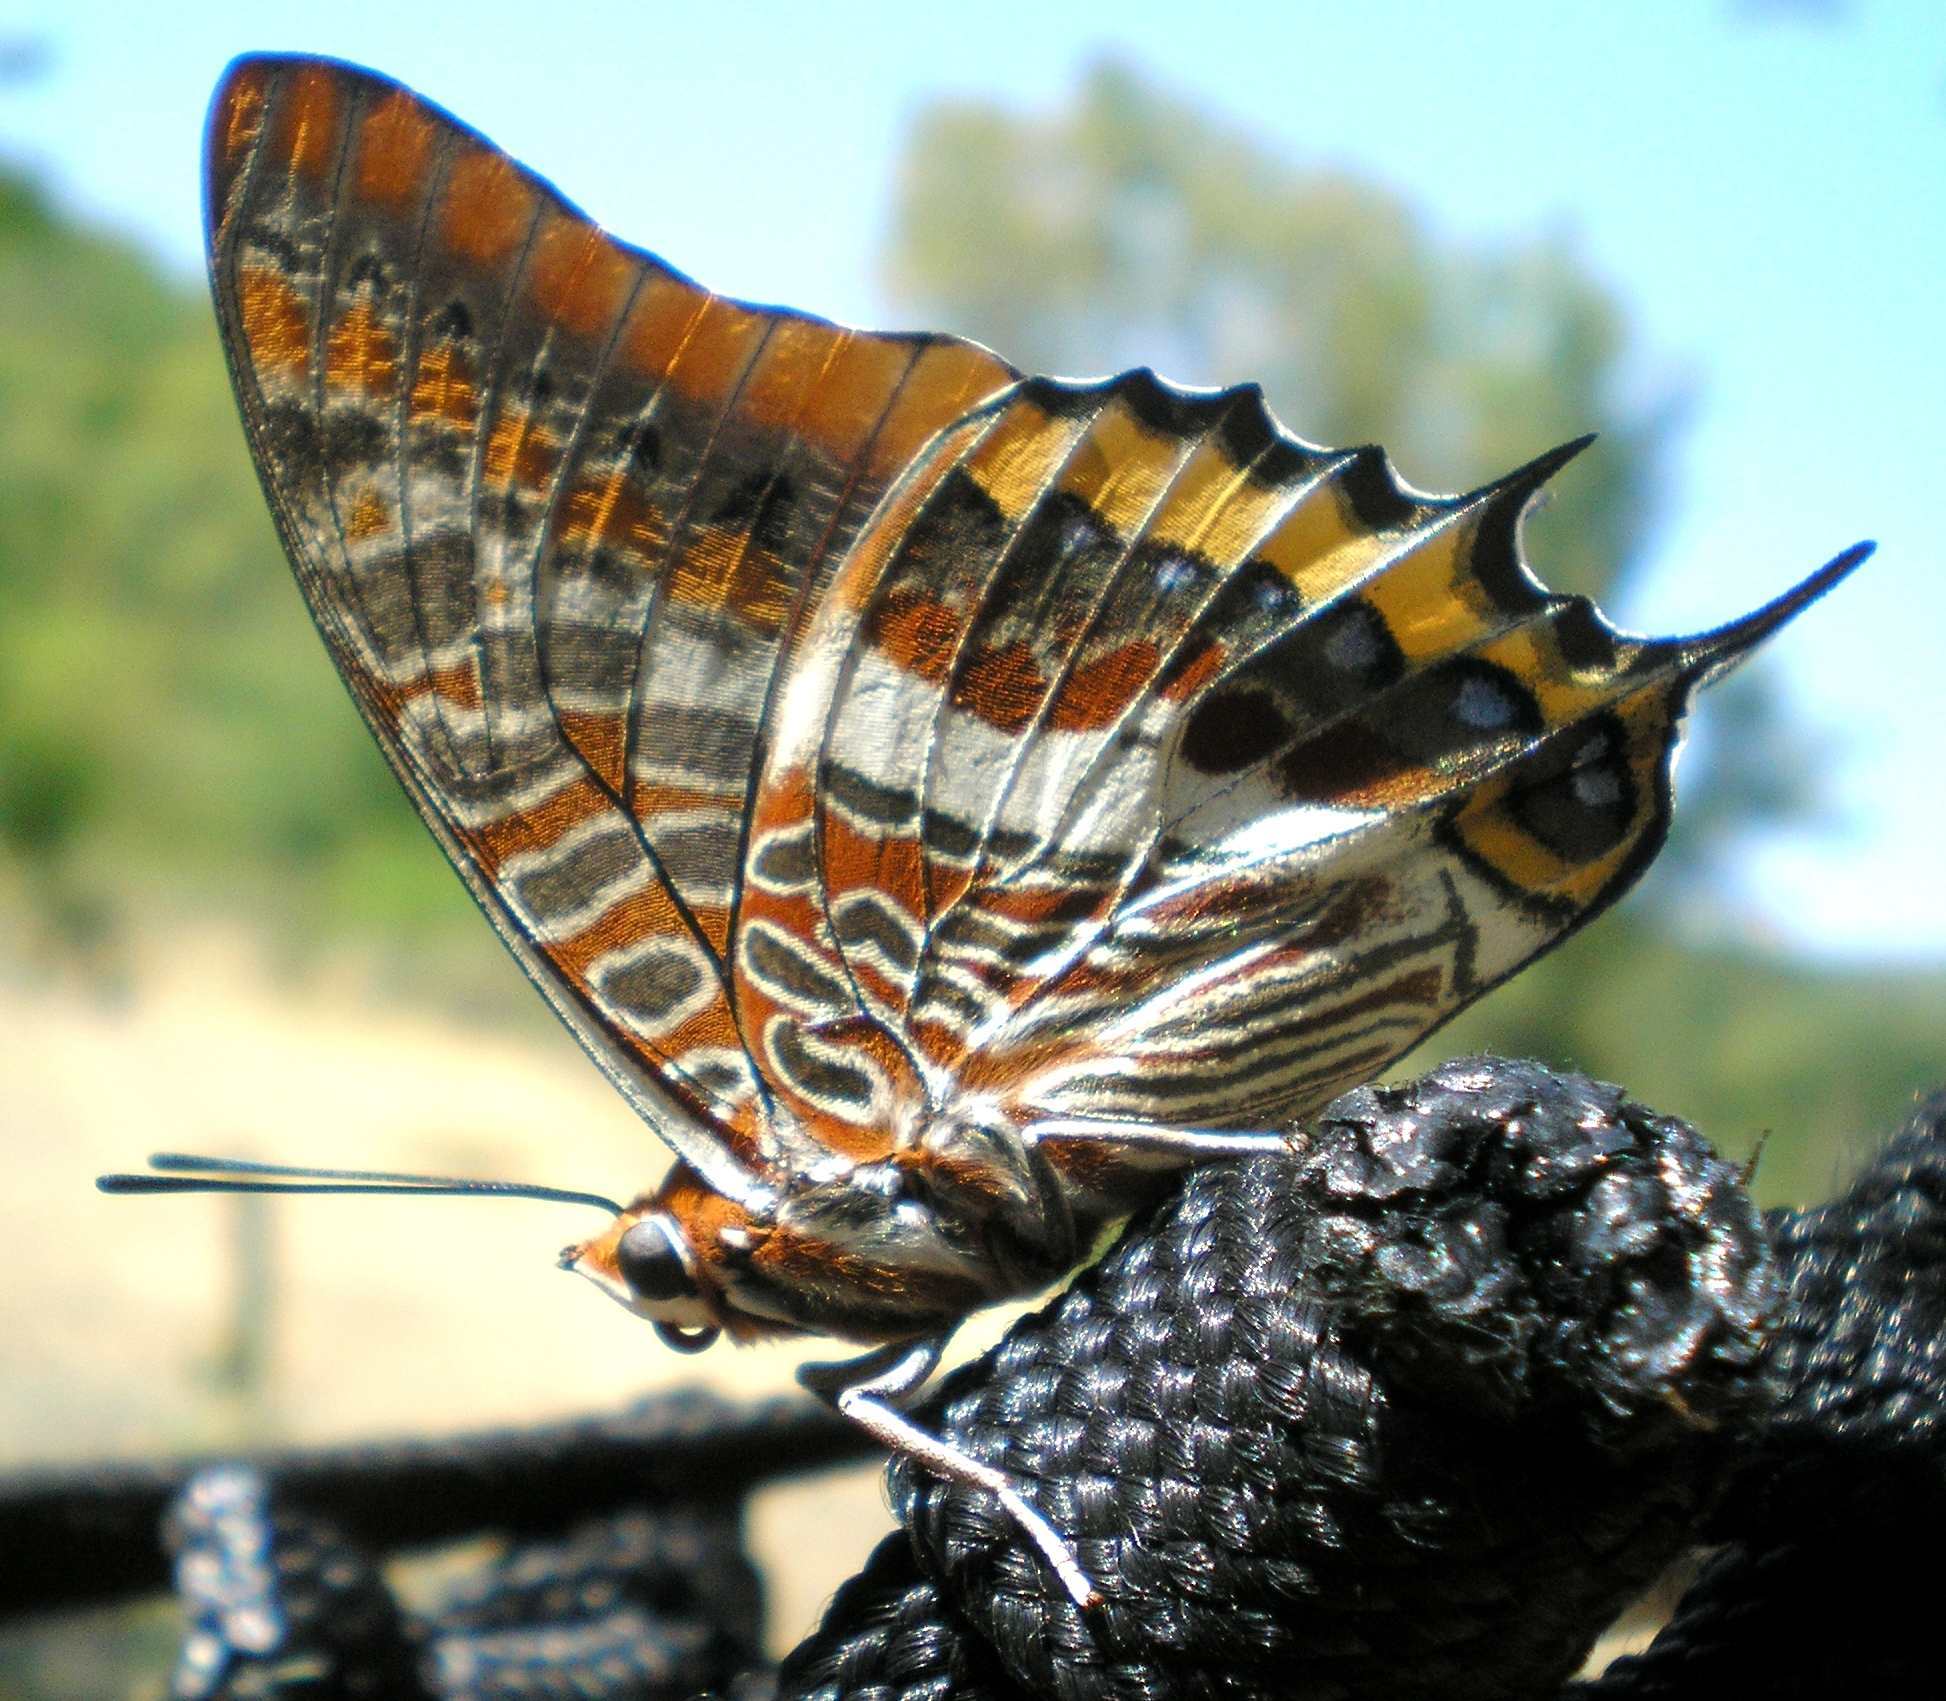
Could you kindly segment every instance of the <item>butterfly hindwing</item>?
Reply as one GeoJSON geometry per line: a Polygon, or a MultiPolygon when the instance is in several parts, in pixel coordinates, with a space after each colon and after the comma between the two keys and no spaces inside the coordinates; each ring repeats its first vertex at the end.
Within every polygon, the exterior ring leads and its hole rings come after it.
{"type": "Polygon", "coordinates": [[[1101,385],[1028,380],[939,437],[861,537],[818,617],[816,707],[772,754],[770,783],[796,796],[838,955],[921,1079],[1005,1098],[1023,1121],[1054,1113],[1180,1125],[1278,1126],[1374,1073],[1471,1000],[1606,906],[1650,859],[1668,826],[1668,768],[1690,692],[1819,588],[1818,580],[1741,626],[1684,645],[1623,638],[1583,599],[1547,594],[1520,561],[1518,521],[1575,444],[1468,498],[1431,499],[1403,489],[1376,450],[1322,451],[1280,431],[1255,389],[1185,393],[1139,371],[1101,385]]]}

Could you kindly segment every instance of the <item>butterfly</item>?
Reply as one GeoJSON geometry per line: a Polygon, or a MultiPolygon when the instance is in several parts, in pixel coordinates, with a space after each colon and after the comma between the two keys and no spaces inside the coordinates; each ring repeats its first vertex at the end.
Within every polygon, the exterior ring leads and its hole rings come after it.
{"type": "MultiPolygon", "coordinates": [[[[217,92],[206,141],[210,280],[247,439],[292,567],[334,662],[403,787],[504,942],[573,1035],[677,1157],[666,1181],[627,1205],[551,1189],[502,1189],[603,1204],[613,1221],[563,1259],[686,1351],[729,1336],[835,1335],[873,1348],[808,1380],[890,1446],[1000,1495],[1077,1600],[1092,1598],[1087,1574],[1011,1479],[932,1436],[901,1411],[968,1312],[1048,1286],[1187,1164],[1301,1143],[1289,1129],[1609,905],[1655,856],[1669,823],[1671,760],[1687,701],[1863,558],[1853,550],[1746,620],[1682,641],[1622,636],[1584,599],[1548,594],[1521,560],[1520,517],[1579,442],[1456,500],[1407,489],[1377,449],[1325,450],[1284,432],[1255,388],[1182,389],[1142,369],[1096,383],[1032,377],[953,336],[872,334],[720,297],[606,233],[483,138],[391,80],[319,58],[248,57],[217,92]]],[[[159,1166],[286,1179],[145,1178],[159,1186],[431,1186],[425,1178],[162,1159],[159,1166]]]]}

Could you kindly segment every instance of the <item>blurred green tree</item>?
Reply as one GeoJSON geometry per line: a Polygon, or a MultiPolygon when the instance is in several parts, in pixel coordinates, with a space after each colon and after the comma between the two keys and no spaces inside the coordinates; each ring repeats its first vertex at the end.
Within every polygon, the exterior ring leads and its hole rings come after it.
{"type": "Polygon", "coordinates": [[[241,439],[209,308],[200,290],[170,283],[126,243],[72,227],[27,180],[0,170],[0,649],[0,852],[26,887],[31,920],[6,930],[15,944],[35,927],[92,950],[124,928],[158,892],[276,914],[280,923],[333,927],[363,919],[391,929],[435,925],[471,909],[403,802],[333,673],[294,592],[241,439]]]}
{"type": "Polygon", "coordinates": [[[1278,415],[1301,436],[1335,445],[1382,442],[1407,480],[1426,489],[1466,489],[1594,427],[1603,442],[1561,478],[1549,507],[1534,518],[1533,551],[1558,587],[1602,594],[1637,561],[1678,402],[1672,394],[1639,401],[1625,395],[1628,324],[1618,302],[1555,240],[1481,256],[1438,243],[1399,197],[1332,171],[1303,171],[1110,62],[1088,73],[1069,107],[1047,118],[1020,117],[986,103],[944,102],[920,116],[906,154],[883,270],[904,315],[976,336],[1028,370],[1092,374],[1147,364],[1180,381],[1207,385],[1259,380],[1278,415]]]}

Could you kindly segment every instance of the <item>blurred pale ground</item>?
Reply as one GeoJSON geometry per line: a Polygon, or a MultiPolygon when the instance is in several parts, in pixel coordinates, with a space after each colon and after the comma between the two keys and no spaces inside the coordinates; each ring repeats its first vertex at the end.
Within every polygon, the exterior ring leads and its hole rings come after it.
{"type": "MultiPolygon", "coordinates": [[[[269,1201],[270,1359],[245,1387],[224,1370],[240,1315],[235,1200],[114,1200],[91,1191],[95,1173],[138,1165],[148,1150],[193,1150],[529,1179],[628,1195],[651,1182],[665,1162],[656,1142],[564,1035],[493,1031],[394,1006],[352,971],[293,985],[272,975],[243,936],[213,930],[181,934],[139,958],[131,991],[113,999],[0,971],[0,1126],[12,1132],[0,1222],[8,1274],[0,1289],[0,1466],[209,1448],[245,1441],[315,1442],[479,1427],[610,1409],[647,1391],[699,1380],[740,1396],[788,1392],[793,1365],[816,1350],[719,1346],[703,1361],[670,1354],[639,1321],[551,1265],[554,1251],[590,1225],[585,1210],[496,1201],[269,1201]]],[[[777,1645],[788,1646],[889,1525],[876,1466],[781,1486],[757,1499],[752,1536],[769,1580],[777,1645]]]]}

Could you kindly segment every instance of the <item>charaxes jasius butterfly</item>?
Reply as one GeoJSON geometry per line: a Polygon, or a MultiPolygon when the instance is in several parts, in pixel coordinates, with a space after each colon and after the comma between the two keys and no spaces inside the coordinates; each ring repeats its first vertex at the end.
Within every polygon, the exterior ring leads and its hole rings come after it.
{"type": "MultiPolygon", "coordinates": [[[[900,1415],[966,1313],[1046,1286],[1183,1164],[1284,1144],[1286,1130],[1607,906],[1662,843],[1675,738],[1687,700],[1861,559],[1853,550],[1748,619],[1685,641],[1637,640],[1531,578],[1517,548],[1520,515],[1577,443],[1459,500],[1405,489],[1378,450],[1326,451],[1285,434],[1254,387],[1185,391],[1140,370],[1098,383],[1023,377],[986,349],[945,336],[869,334],[716,296],[601,230],[483,139],[390,80],[315,58],[245,58],[218,91],[208,134],[208,262],[248,442],[297,577],[344,680],[418,811],[541,994],[679,1160],[662,1186],[627,1205],[548,1189],[502,1188],[605,1204],[615,1220],[563,1259],[678,1344],[818,1332],[878,1345],[811,1383],[891,1445],[1000,1494],[1079,1599],[1090,1586],[1061,1540],[1006,1479],[900,1415]]],[[[425,1179],[166,1158],[122,1187],[428,1186],[425,1179]]]]}

